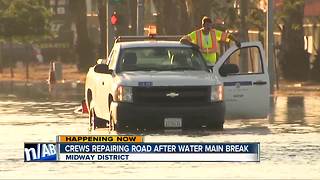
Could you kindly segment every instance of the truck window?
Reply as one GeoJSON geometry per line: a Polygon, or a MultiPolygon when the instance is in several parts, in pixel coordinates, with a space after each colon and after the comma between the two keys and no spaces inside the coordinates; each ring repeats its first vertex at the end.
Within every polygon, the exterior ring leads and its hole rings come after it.
{"type": "Polygon", "coordinates": [[[225,63],[232,64],[236,64],[239,68],[239,73],[237,74],[258,74],[263,73],[261,54],[258,47],[245,47],[247,48],[242,48],[236,51],[232,54],[229,57],[225,63]]]}
{"type": "Polygon", "coordinates": [[[110,69],[114,70],[117,62],[117,54],[118,56],[117,50],[112,50],[111,55],[110,53],[110,58],[108,63],[109,69],[110,69]]]}
{"type": "Polygon", "coordinates": [[[121,52],[120,59],[118,64],[118,68],[120,72],[125,71],[174,71],[189,70],[202,71],[207,69],[205,62],[199,51],[194,50],[190,48],[180,47],[145,47],[141,48],[131,48],[125,49],[121,52]]]}

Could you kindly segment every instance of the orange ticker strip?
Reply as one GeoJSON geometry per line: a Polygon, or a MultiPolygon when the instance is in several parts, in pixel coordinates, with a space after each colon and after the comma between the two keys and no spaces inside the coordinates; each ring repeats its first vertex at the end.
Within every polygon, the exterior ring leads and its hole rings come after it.
{"type": "Polygon", "coordinates": [[[57,142],[80,142],[86,142],[90,143],[95,142],[101,142],[120,143],[138,143],[143,142],[143,136],[134,136],[128,135],[110,136],[100,135],[98,136],[80,135],[61,135],[57,136],[57,142]]]}

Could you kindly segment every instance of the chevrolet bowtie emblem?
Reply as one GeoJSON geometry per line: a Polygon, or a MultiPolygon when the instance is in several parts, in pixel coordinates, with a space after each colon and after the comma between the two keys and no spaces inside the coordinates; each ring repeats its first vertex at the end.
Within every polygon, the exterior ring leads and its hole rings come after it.
{"type": "Polygon", "coordinates": [[[179,94],[174,92],[169,92],[171,93],[167,93],[166,96],[169,97],[173,98],[179,96],[179,94]]]}

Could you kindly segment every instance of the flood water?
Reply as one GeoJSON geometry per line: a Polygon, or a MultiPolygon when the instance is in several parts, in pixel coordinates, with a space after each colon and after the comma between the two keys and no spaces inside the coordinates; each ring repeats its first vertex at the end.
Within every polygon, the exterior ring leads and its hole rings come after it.
{"type": "MultiPolygon", "coordinates": [[[[269,119],[233,120],[226,120],[224,131],[193,131],[171,132],[146,132],[144,141],[149,142],[261,142],[261,162],[171,162],[79,162],[60,162],[24,163],[23,158],[23,142],[55,142],[55,135],[81,135],[90,134],[88,130],[88,123],[86,115],[74,113],[75,108],[80,105],[80,101],[83,97],[83,85],[74,83],[58,86],[49,95],[47,85],[0,83],[0,178],[38,178],[42,179],[47,178],[56,179],[79,178],[128,179],[152,179],[177,178],[181,179],[234,178],[240,178],[244,179],[251,178],[306,178],[320,179],[320,96],[288,96],[284,95],[273,98],[274,104],[269,119]]],[[[93,134],[108,134],[105,130],[101,129],[90,133],[93,134]]]]}

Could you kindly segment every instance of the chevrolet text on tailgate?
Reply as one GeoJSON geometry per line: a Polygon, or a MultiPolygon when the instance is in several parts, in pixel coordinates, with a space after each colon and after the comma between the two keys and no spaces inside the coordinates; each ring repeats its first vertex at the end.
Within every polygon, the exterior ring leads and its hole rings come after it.
{"type": "Polygon", "coordinates": [[[266,118],[269,111],[269,79],[262,46],[259,42],[251,42],[241,43],[241,48],[234,46],[230,47],[220,58],[214,66],[207,65],[199,50],[175,41],[163,40],[156,38],[141,37],[134,41],[128,37],[131,42],[125,42],[121,37],[115,44],[107,60],[98,60],[96,65],[90,68],[85,82],[85,96],[86,104],[89,110],[89,118],[90,128],[97,128],[108,127],[112,130],[141,129],[183,128],[184,129],[205,127],[212,129],[223,129],[225,118],[266,118]]]}

